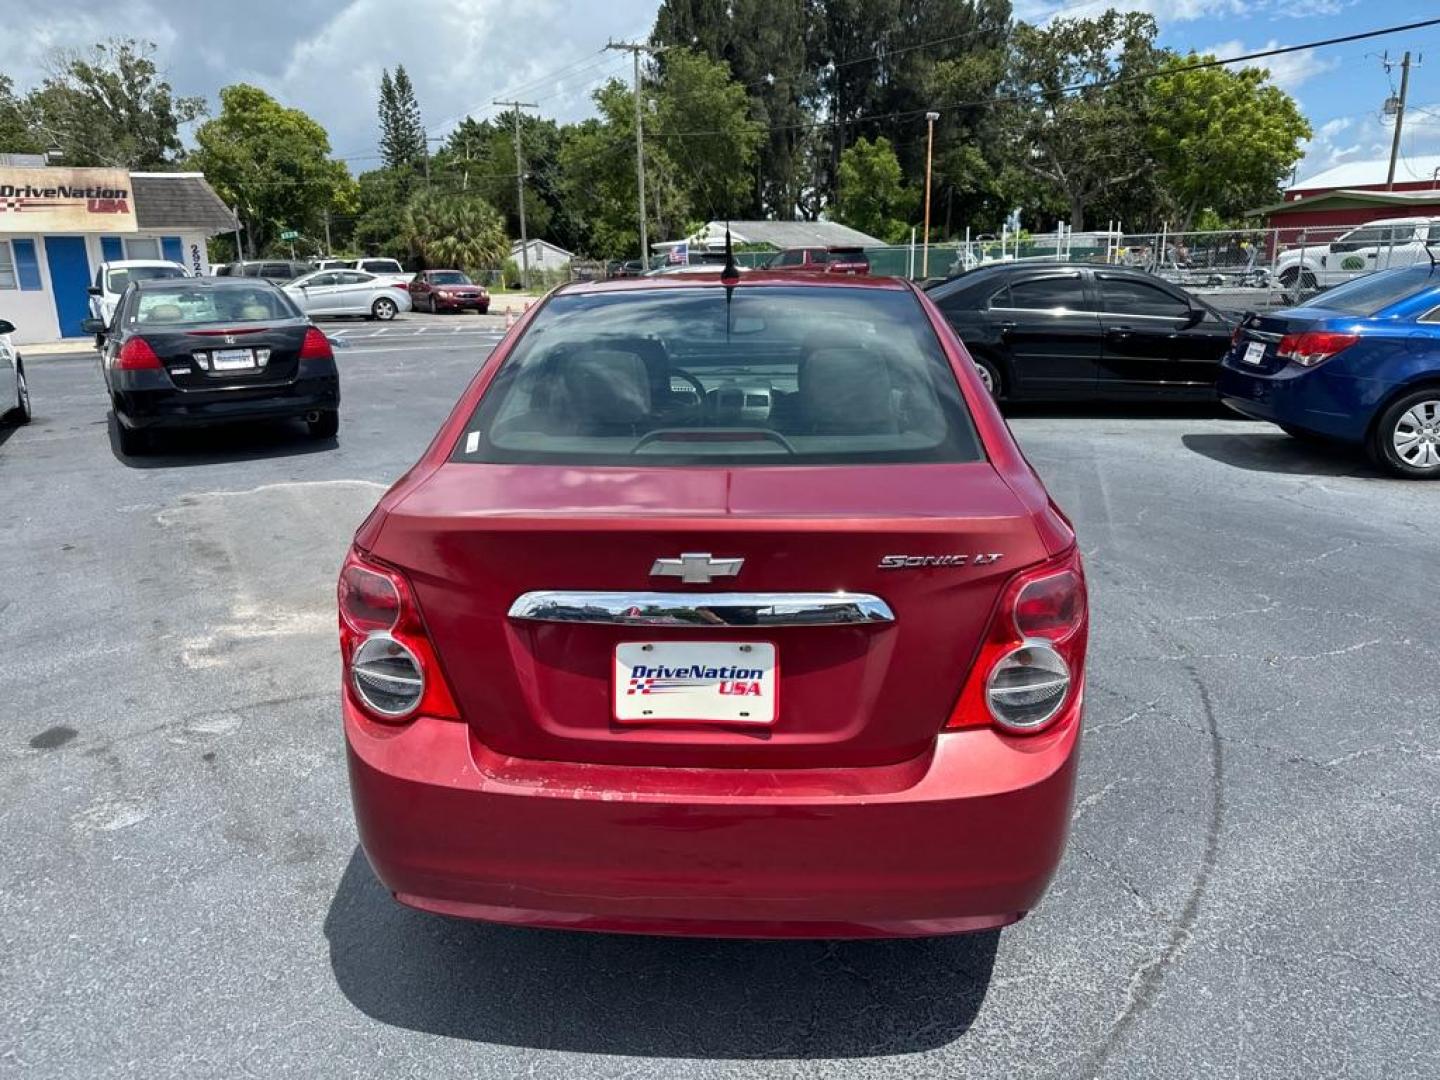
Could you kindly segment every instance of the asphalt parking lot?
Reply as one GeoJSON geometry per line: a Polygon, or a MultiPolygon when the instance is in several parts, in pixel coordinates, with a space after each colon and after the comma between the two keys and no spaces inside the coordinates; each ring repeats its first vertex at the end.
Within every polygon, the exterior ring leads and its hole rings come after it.
{"type": "Polygon", "coordinates": [[[1024,412],[1012,427],[1082,537],[1094,607],[1086,736],[1070,847],[1043,907],[1000,935],[897,943],[739,943],[637,939],[496,928],[422,916],[392,904],[355,846],[338,720],[333,582],[350,534],[386,486],[414,461],[494,340],[499,319],[423,318],[346,325],[339,441],[313,442],[300,426],[192,434],[143,459],[121,459],[109,440],[101,381],[91,355],[27,356],[36,422],[0,433],[0,1062],[24,1077],[450,1076],[489,1077],[1427,1077],[1440,1075],[1440,919],[1440,678],[1436,634],[1440,486],[1385,480],[1349,454],[1307,448],[1269,428],[1202,411],[1024,412]]]}

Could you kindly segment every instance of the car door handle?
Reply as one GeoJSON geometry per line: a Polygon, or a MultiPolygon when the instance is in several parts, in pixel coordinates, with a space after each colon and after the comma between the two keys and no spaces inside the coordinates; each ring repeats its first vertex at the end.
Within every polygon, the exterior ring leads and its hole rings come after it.
{"type": "Polygon", "coordinates": [[[1128,326],[1119,326],[1106,329],[1106,336],[1107,340],[1118,342],[1122,342],[1131,338],[1132,334],[1132,328],[1128,326]]]}
{"type": "Polygon", "coordinates": [[[1017,324],[1012,321],[1006,321],[1001,323],[999,328],[1001,337],[1005,338],[1015,331],[1017,324]]]}
{"type": "Polygon", "coordinates": [[[1372,260],[1377,257],[1377,253],[1373,252],[1368,252],[1370,253],[1366,253],[1365,257],[1372,260]]]}

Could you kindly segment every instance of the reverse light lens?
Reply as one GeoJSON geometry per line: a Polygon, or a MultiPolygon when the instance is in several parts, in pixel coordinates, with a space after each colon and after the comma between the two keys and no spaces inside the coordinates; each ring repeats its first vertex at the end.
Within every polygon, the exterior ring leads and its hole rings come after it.
{"type": "Polygon", "coordinates": [[[399,619],[401,608],[401,598],[393,582],[383,575],[352,564],[345,567],[340,577],[338,588],[339,611],[351,628],[360,633],[393,630],[399,619]]]}
{"type": "Polygon", "coordinates": [[[425,680],[419,659],[404,645],[384,632],[376,632],[367,637],[356,651],[351,663],[351,680],[354,690],[368,708],[385,717],[397,719],[407,716],[418,708],[424,696],[425,680]]]}
{"type": "Polygon", "coordinates": [[[1070,670],[1065,660],[1054,648],[1043,642],[1028,642],[1006,655],[996,664],[987,682],[987,703],[994,720],[1004,728],[1016,731],[1028,731],[1042,726],[1054,717],[1066,700],[1071,684],[1070,670]]]}
{"type": "Polygon", "coordinates": [[[150,344],[144,337],[132,337],[125,342],[118,355],[114,366],[118,370],[146,370],[161,369],[162,363],[150,344]]]}
{"type": "Polygon", "coordinates": [[[1358,335],[1323,331],[1307,331],[1302,333],[1285,335],[1278,346],[1277,355],[1281,358],[1305,367],[1314,367],[1359,341],[1358,335]]]}
{"type": "Polygon", "coordinates": [[[1015,604],[1015,624],[1022,637],[1038,637],[1054,641],[1065,638],[1079,626],[1085,614],[1085,598],[1083,586],[1078,575],[1072,571],[1067,570],[1057,574],[1032,581],[1021,589],[1015,604]]]}

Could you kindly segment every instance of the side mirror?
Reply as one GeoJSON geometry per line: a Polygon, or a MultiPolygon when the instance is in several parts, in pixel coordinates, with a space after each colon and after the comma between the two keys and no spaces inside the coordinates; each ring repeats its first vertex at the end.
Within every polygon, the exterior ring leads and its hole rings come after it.
{"type": "Polygon", "coordinates": [[[86,289],[89,296],[98,296],[102,295],[102,291],[99,287],[91,285],[86,289]]]}
{"type": "Polygon", "coordinates": [[[16,332],[16,327],[10,322],[4,319],[0,319],[0,335],[6,335],[16,332]]]}
{"type": "Polygon", "coordinates": [[[106,323],[102,320],[94,317],[82,320],[81,328],[84,333],[89,334],[104,335],[107,330],[106,323]]]}
{"type": "Polygon", "coordinates": [[[1192,307],[1185,318],[1183,326],[1187,329],[1195,327],[1204,320],[1206,313],[1203,308],[1196,307],[1192,307]]]}

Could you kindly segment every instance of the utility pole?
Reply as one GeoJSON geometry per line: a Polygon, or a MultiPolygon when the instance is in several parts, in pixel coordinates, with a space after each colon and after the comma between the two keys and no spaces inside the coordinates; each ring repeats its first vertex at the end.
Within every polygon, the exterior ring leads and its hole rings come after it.
{"type": "Polygon", "coordinates": [[[927,127],[927,150],[925,180],[924,219],[924,239],[922,259],[922,280],[928,277],[928,250],[930,239],[931,215],[931,184],[934,122],[939,119],[940,113],[930,110],[926,113],[927,127]]]}
{"type": "Polygon", "coordinates": [[[632,43],[609,41],[606,50],[631,51],[634,63],[634,83],[638,208],[642,272],[648,268],[649,255],[645,200],[645,184],[642,123],[642,89],[640,65],[641,52],[653,54],[663,50],[640,43],[632,43]]]}
{"type": "MultiPolygon", "coordinates": [[[[1386,103],[1387,113],[1393,100],[1395,124],[1388,170],[1386,190],[1393,190],[1398,155],[1400,148],[1402,129],[1408,91],[1408,80],[1411,64],[1411,53],[1407,50],[1400,61],[1401,73],[1401,80],[1398,100],[1390,99],[1386,103]]],[[[1383,62],[1387,72],[1391,69],[1392,65],[1387,56],[1383,62]]]]}
{"type": "Polygon", "coordinates": [[[497,101],[492,102],[497,106],[514,108],[514,136],[517,173],[516,177],[522,263],[522,287],[528,291],[529,287],[528,242],[525,211],[524,172],[521,138],[521,108],[539,109],[537,104],[517,101],[497,101]]]}
{"type": "Polygon", "coordinates": [[[327,257],[332,254],[332,250],[330,226],[330,212],[327,206],[324,211],[324,219],[325,253],[327,257]]]}

